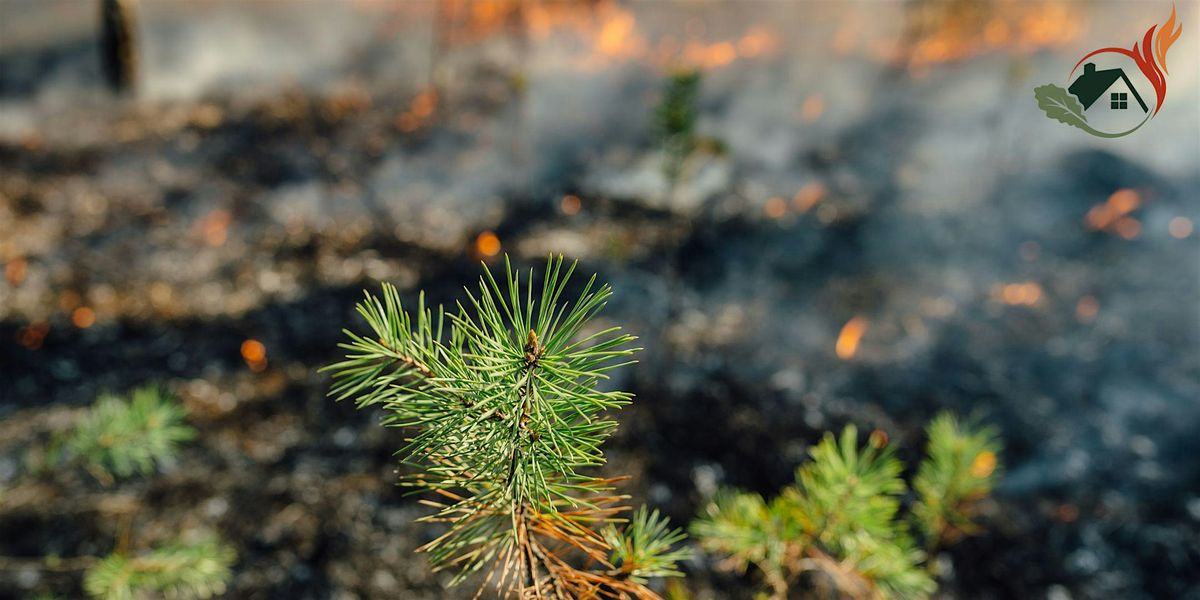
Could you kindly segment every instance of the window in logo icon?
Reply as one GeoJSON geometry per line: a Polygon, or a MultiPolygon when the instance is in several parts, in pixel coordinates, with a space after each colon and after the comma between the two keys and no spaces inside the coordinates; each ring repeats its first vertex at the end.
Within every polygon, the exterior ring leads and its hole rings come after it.
{"type": "Polygon", "coordinates": [[[1128,109],[1128,102],[1127,93],[1114,93],[1116,92],[1110,94],[1110,109],[1128,109]]]}

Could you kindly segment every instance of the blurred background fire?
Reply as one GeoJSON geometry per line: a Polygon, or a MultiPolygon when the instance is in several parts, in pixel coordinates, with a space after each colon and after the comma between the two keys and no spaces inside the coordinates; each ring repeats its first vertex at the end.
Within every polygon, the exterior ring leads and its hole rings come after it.
{"type": "MultiPolygon", "coordinates": [[[[534,266],[551,252],[579,259],[617,290],[605,317],[639,335],[646,350],[615,384],[638,395],[608,453],[613,473],[634,473],[629,491],[683,522],[722,484],[774,493],[822,432],[850,422],[883,431],[907,453],[918,452],[922,425],[941,408],[978,416],[1002,429],[1007,473],[984,518],[986,531],[940,556],[948,598],[1195,598],[1200,594],[1200,274],[1194,221],[1200,217],[1200,89],[1197,3],[1177,3],[1185,33],[1172,53],[1170,96],[1154,121],[1128,139],[1098,140],[1044,118],[1032,97],[1034,85],[1063,81],[1077,58],[1102,45],[1127,45],[1170,13],[1171,3],[1013,0],[869,2],[665,2],[486,0],[237,1],[8,0],[0,4],[0,535],[0,556],[71,556],[110,549],[117,504],[141,536],[201,524],[216,529],[239,552],[231,598],[444,597],[442,582],[413,551],[431,534],[411,520],[425,511],[393,486],[400,433],[379,428],[376,415],[325,399],[329,381],[315,369],[330,362],[362,288],[393,281],[408,300],[420,289],[445,302],[475,278],[475,264],[505,255],[534,266]],[[30,482],[22,478],[25,451],[46,431],[106,390],[123,392],[148,381],[179,395],[200,435],[162,476],[109,487],[69,473],[30,482]],[[696,73],[694,145],[668,170],[653,117],[669,81],[680,73],[696,73]]],[[[70,573],[0,567],[0,596],[80,592],[70,573]]],[[[688,587],[699,597],[750,597],[751,585],[701,559],[689,564],[688,587]]]]}

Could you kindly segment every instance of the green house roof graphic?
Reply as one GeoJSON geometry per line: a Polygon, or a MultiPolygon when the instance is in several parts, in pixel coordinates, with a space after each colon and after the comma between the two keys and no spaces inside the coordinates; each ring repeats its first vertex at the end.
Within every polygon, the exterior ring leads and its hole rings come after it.
{"type": "Polygon", "coordinates": [[[1085,110],[1091,107],[1094,102],[1119,80],[1123,80],[1126,86],[1144,112],[1148,112],[1148,108],[1122,69],[1118,68],[1096,71],[1095,64],[1090,62],[1084,65],[1084,72],[1069,86],[1068,91],[1079,99],[1085,110]]]}

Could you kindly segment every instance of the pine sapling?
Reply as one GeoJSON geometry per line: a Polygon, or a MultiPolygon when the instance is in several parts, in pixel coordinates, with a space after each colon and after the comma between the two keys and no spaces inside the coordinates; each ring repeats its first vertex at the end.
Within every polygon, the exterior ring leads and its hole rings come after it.
{"type": "Polygon", "coordinates": [[[84,590],[96,600],[135,600],[141,598],[167,598],[175,600],[204,600],[224,593],[235,557],[234,551],[212,534],[203,534],[192,537],[180,537],[147,552],[132,556],[114,552],[87,569],[84,579],[84,590]]]}
{"type": "MultiPolygon", "coordinates": [[[[38,468],[81,466],[106,486],[137,475],[151,475],[161,465],[174,459],[182,443],[195,437],[195,430],[186,423],[186,411],[161,387],[145,386],[133,391],[128,398],[110,394],[101,395],[70,429],[52,436],[49,449],[34,452],[38,468]]],[[[117,550],[104,557],[87,555],[68,558],[48,556],[27,565],[36,569],[83,570],[83,588],[88,595],[98,600],[135,600],[147,598],[168,598],[174,600],[204,600],[224,593],[235,557],[234,551],[210,531],[188,531],[144,552],[128,552],[120,542],[117,550]]],[[[123,521],[119,540],[128,541],[129,521],[123,521]]],[[[21,559],[0,558],[0,564],[19,564],[21,559]]]]}
{"type": "Polygon", "coordinates": [[[617,426],[608,414],[632,401],[629,393],[601,388],[611,370],[631,363],[633,338],[616,327],[599,328],[592,322],[613,292],[591,276],[574,303],[563,299],[576,264],[551,257],[538,284],[532,269],[524,280],[507,261],[500,280],[485,268],[478,287],[451,311],[427,308],[422,293],[413,312],[404,310],[397,289],[385,283],[379,296],[368,294],[356,308],[371,330],[367,336],[347,331],[346,359],[325,368],[333,372],[332,395],[339,400],[353,398],[359,407],[381,407],[384,425],[404,428],[411,433],[400,453],[415,472],[401,483],[432,494],[424,502],[436,510],[423,521],[442,523],[445,531],[419,550],[428,554],[434,569],[453,571],[452,585],[480,572],[483,586],[494,586],[504,594],[525,598],[658,598],[648,585],[649,578],[678,575],[675,564],[686,556],[674,546],[684,537],[655,512],[637,511],[631,520],[625,519],[627,497],[614,492],[616,480],[592,474],[605,461],[600,447],[617,426]]]}
{"type": "Polygon", "coordinates": [[[663,153],[663,170],[672,188],[680,178],[684,162],[697,146],[696,125],[698,118],[697,102],[700,84],[700,74],[696,71],[678,71],[666,77],[663,84],[662,97],[653,113],[653,122],[658,143],[663,153]]]}
{"type": "Polygon", "coordinates": [[[179,445],[195,437],[195,431],[185,423],[186,412],[161,387],[145,386],[133,391],[129,399],[110,394],[103,394],[69,432],[55,436],[48,454],[51,466],[63,462],[81,465],[102,483],[109,485],[119,478],[150,474],[160,465],[171,460],[177,454],[179,445]]]}
{"type": "Polygon", "coordinates": [[[1000,445],[993,429],[968,426],[949,415],[940,415],[928,426],[928,448],[913,484],[918,496],[909,511],[901,512],[901,501],[908,488],[901,476],[903,468],[881,431],[869,436],[866,446],[860,446],[856,428],[848,425],[838,439],[828,433],[810,452],[810,460],[797,470],[795,482],[769,503],[755,493],[722,489],[691,528],[703,549],[725,557],[725,566],[742,572],[752,564],[761,572],[773,599],[784,599],[798,583],[839,596],[858,599],[927,597],[937,589],[930,556],[943,545],[978,530],[973,518],[979,501],[985,498],[995,486],[1000,445]]]}

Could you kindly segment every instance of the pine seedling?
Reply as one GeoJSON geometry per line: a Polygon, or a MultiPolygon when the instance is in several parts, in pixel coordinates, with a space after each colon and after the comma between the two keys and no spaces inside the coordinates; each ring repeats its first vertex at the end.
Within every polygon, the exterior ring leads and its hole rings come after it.
{"type": "Polygon", "coordinates": [[[1001,446],[995,429],[990,427],[973,427],[959,421],[949,414],[941,414],[927,426],[928,443],[927,456],[920,465],[913,484],[919,498],[913,508],[913,516],[918,527],[931,547],[954,542],[964,536],[976,533],[979,527],[974,521],[976,504],[991,493],[999,477],[998,454],[1001,446]]]}
{"type": "Polygon", "coordinates": [[[687,161],[699,152],[715,156],[724,155],[728,150],[721,139],[699,135],[697,129],[700,111],[698,105],[701,77],[698,70],[682,70],[671,73],[663,79],[661,100],[653,109],[652,120],[655,143],[662,156],[662,171],[668,182],[668,196],[673,193],[683,176],[687,161]]]}
{"type": "Polygon", "coordinates": [[[672,547],[683,535],[653,513],[638,512],[623,528],[626,497],[613,491],[615,481],[590,474],[605,461],[600,446],[617,425],[607,414],[629,403],[632,395],[599,387],[611,370],[631,363],[633,337],[591,323],[613,292],[591,277],[574,303],[563,299],[575,265],[558,257],[549,259],[539,286],[531,270],[524,281],[508,262],[499,281],[486,267],[478,287],[451,311],[427,308],[422,293],[413,312],[404,310],[397,289],[385,283],[379,296],[368,294],[356,308],[370,328],[369,336],[346,331],[346,359],[325,368],[333,373],[331,395],[340,400],[353,398],[359,407],[381,407],[385,426],[403,427],[412,434],[399,453],[416,472],[401,483],[435,496],[423,501],[437,511],[422,520],[444,524],[444,532],[419,550],[427,553],[435,570],[453,571],[452,585],[481,572],[484,586],[494,585],[504,594],[527,598],[658,598],[646,583],[649,577],[678,575],[674,566],[684,555],[672,547]]]}
{"type": "Polygon", "coordinates": [[[809,586],[826,588],[842,596],[854,598],[925,598],[937,588],[929,568],[929,554],[948,540],[946,532],[973,533],[972,505],[993,489],[999,444],[992,430],[966,427],[947,414],[938,417],[929,425],[929,455],[921,464],[914,484],[919,497],[909,513],[901,512],[901,501],[908,489],[901,476],[903,468],[883,434],[871,434],[865,446],[860,446],[856,428],[847,426],[838,439],[828,433],[810,452],[810,460],[797,470],[796,481],[769,503],[755,493],[725,490],[718,494],[691,528],[703,549],[727,558],[725,565],[741,572],[752,564],[761,572],[773,598],[783,599],[804,575],[809,586]],[[911,521],[924,540],[925,550],[920,549],[910,527],[911,521]]]}
{"type": "Polygon", "coordinates": [[[690,552],[685,548],[674,548],[687,537],[681,530],[669,528],[669,520],[661,516],[657,510],[651,512],[643,505],[637,509],[631,521],[622,530],[610,524],[603,532],[605,540],[611,548],[610,562],[618,572],[624,574],[637,583],[646,584],[649,579],[657,577],[681,577],[682,573],[675,566],[690,557],[690,552]]]}
{"type": "Polygon", "coordinates": [[[165,598],[173,600],[202,600],[223,594],[231,577],[231,566],[236,558],[233,550],[219,541],[215,536],[207,535],[192,539],[178,539],[134,557],[116,553],[107,556],[88,569],[84,577],[84,589],[93,598],[100,600],[133,600],[153,598],[165,598]]]}
{"type": "Polygon", "coordinates": [[[162,388],[147,386],[133,390],[130,399],[108,394],[102,395],[72,429],[52,442],[51,457],[81,464],[102,483],[111,484],[115,479],[152,473],[157,466],[172,459],[177,453],[180,444],[193,438],[196,432],[185,423],[186,412],[162,388]]]}
{"type": "Polygon", "coordinates": [[[684,161],[697,148],[696,125],[698,118],[697,102],[701,78],[698,71],[687,70],[673,73],[664,80],[661,99],[653,114],[653,121],[657,140],[664,156],[663,171],[672,186],[677,182],[681,174],[684,161]]]}

